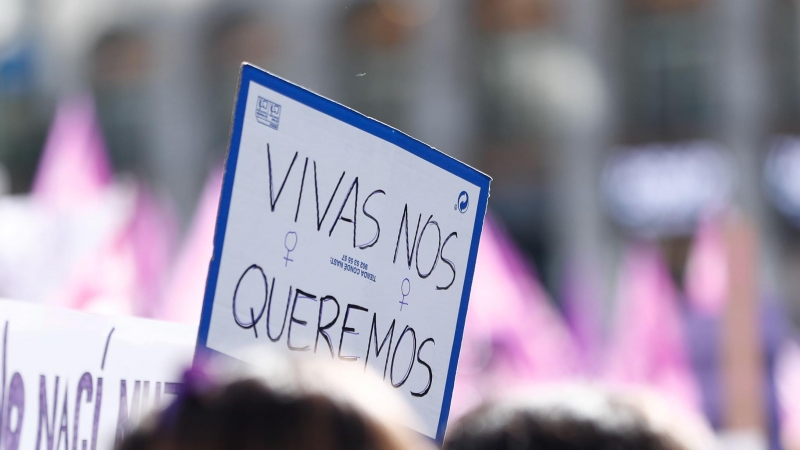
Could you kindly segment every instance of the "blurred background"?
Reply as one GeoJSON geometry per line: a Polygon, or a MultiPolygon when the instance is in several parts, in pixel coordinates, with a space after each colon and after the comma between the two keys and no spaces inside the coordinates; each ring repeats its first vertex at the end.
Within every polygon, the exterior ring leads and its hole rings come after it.
{"type": "Polygon", "coordinates": [[[685,400],[721,433],[748,432],[772,448],[800,448],[800,351],[795,330],[800,322],[800,2],[789,0],[301,0],[286,1],[204,0],[0,0],[0,296],[80,308],[196,323],[209,259],[219,186],[241,61],[248,61],[397,128],[493,176],[487,234],[482,242],[455,403],[468,407],[497,385],[577,377],[653,388],[685,400]]]}

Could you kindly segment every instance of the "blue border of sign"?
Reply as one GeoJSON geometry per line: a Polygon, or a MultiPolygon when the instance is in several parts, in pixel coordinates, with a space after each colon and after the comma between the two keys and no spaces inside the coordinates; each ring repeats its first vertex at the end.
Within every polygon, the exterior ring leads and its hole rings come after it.
{"type": "Polygon", "coordinates": [[[387,125],[258,68],[245,62],[242,67],[228,152],[224,170],[223,182],[214,236],[214,246],[205,291],[195,357],[217,352],[207,347],[207,340],[229,212],[250,83],[254,82],[345,123],[393,144],[479,187],[480,191],[470,251],[466,271],[453,348],[449,365],[442,407],[435,440],[442,444],[449,414],[457,367],[479,242],[486,211],[489,193],[490,177],[431,147],[387,125]]]}

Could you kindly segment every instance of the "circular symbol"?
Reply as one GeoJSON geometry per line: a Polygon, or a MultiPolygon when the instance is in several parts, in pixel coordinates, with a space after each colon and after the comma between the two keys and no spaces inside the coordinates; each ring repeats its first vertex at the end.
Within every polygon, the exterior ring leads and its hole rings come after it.
{"type": "Polygon", "coordinates": [[[467,191],[462,191],[459,195],[457,203],[454,208],[461,213],[466,213],[469,207],[469,197],[467,191]]]}
{"type": "Polygon", "coordinates": [[[404,306],[409,305],[409,303],[405,302],[405,298],[410,294],[410,281],[408,278],[404,278],[402,282],[401,283],[401,292],[402,298],[400,302],[399,301],[400,307],[401,312],[404,306]]]}
{"type": "Polygon", "coordinates": [[[296,232],[291,231],[286,234],[284,243],[287,251],[290,252],[295,250],[297,243],[298,240],[296,232]]]}
{"type": "Polygon", "coordinates": [[[283,258],[285,261],[285,267],[288,267],[288,263],[294,261],[289,257],[292,251],[294,251],[297,245],[298,239],[297,232],[290,231],[286,234],[284,244],[287,251],[287,255],[283,258]]]}

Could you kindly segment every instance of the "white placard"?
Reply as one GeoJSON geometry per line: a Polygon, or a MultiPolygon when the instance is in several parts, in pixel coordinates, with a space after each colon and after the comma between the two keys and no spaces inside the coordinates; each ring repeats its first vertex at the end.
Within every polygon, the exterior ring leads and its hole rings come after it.
{"type": "Polygon", "coordinates": [[[181,371],[191,364],[195,344],[196,328],[191,326],[134,318],[89,314],[0,299],[0,447],[7,449],[86,450],[109,449],[151,410],[172,400],[178,391],[181,371]]]}
{"type": "Polygon", "coordinates": [[[315,354],[376,370],[406,398],[421,420],[415,430],[439,441],[444,435],[479,238],[488,198],[489,177],[396,130],[249,65],[243,67],[217,223],[213,261],[210,268],[198,341],[199,351],[210,350],[246,360],[246,348],[257,344],[299,353],[315,354]]]}

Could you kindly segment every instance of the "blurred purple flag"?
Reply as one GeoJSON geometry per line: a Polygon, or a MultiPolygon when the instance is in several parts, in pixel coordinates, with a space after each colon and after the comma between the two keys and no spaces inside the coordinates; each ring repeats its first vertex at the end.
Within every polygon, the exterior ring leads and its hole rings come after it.
{"type": "Polygon", "coordinates": [[[109,313],[127,314],[145,317],[157,317],[162,299],[161,294],[170,260],[175,234],[175,222],[162,206],[156,202],[147,188],[139,184],[136,188],[134,203],[127,217],[98,250],[77,263],[65,286],[55,297],[54,303],[75,309],[109,313]]]}
{"type": "Polygon", "coordinates": [[[62,215],[81,217],[84,221],[64,232],[62,248],[78,247],[84,251],[65,257],[69,264],[65,269],[67,273],[62,287],[51,294],[50,303],[77,309],[129,314],[150,317],[156,316],[174,239],[175,222],[165,208],[157,203],[148,189],[142,184],[112,184],[112,170],[90,96],[80,96],[63,101],[58,107],[37,171],[32,190],[32,197],[43,206],[62,215]],[[77,245],[97,230],[90,223],[93,219],[111,224],[96,245],[77,245]]]}
{"type": "Polygon", "coordinates": [[[651,386],[680,401],[686,406],[696,410],[700,409],[700,393],[687,350],[684,326],[679,308],[677,293],[666,266],[659,253],[654,247],[646,244],[635,244],[628,249],[624,259],[618,282],[618,292],[615,329],[608,356],[606,374],[608,381],[615,384],[626,384],[651,386]]]}
{"type": "Polygon", "coordinates": [[[695,311],[706,316],[719,316],[724,308],[728,293],[727,288],[728,284],[727,253],[722,222],[715,217],[708,217],[701,222],[696,234],[688,259],[685,276],[685,288],[690,307],[695,311]]]}
{"type": "Polygon", "coordinates": [[[572,265],[567,270],[563,287],[563,294],[564,310],[568,326],[573,335],[581,355],[581,361],[587,374],[594,374],[599,370],[602,362],[602,351],[604,347],[604,339],[602,325],[602,308],[599,297],[595,294],[596,290],[591,288],[597,285],[584,275],[588,272],[579,270],[578,266],[572,265]]]}
{"type": "Polygon", "coordinates": [[[206,183],[196,210],[190,230],[181,250],[168,283],[164,300],[164,307],[160,315],[162,319],[193,324],[198,324],[202,307],[206,278],[208,274],[208,267],[212,256],[214,232],[222,182],[222,172],[221,167],[212,173],[206,183]]]}
{"type": "Polygon", "coordinates": [[[171,211],[155,199],[149,189],[142,185],[138,190],[135,209],[127,228],[119,238],[130,242],[136,273],[136,284],[133,291],[135,301],[134,314],[144,317],[158,318],[163,299],[162,295],[174,250],[174,245],[176,238],[176,221],[171,211]]]}
{"type": "Polygon", "coordinates": [[[530,268],[499,226],[487,215],[479,247],[453,399],[452,416],[457,417],[479,402],[483,397],[517,385],[540,381],[550,381],[580,375],[578,351],[561,317],[550,304],[545,293],[530,268]]]}
{"type": "Polygon", "coordinates": [[[61,209],[72,208],[77,203],[97,198],[111,182],[112,171],[96,118],[92,99],[88,96],[81,96],[63,101],[58,106],[35,177],[32,190],[32,196],[48,205],[61,209]]]}
{"type": "Polygon", "coordinates": [[[788,339],[781,347],[777,353],[776,358],[775,378],[777,399],[779,403],[779,410],[781,427],[781,437],[784,447],[788,449],[800,448],[800,345],[795,339],[788,339]]]}

